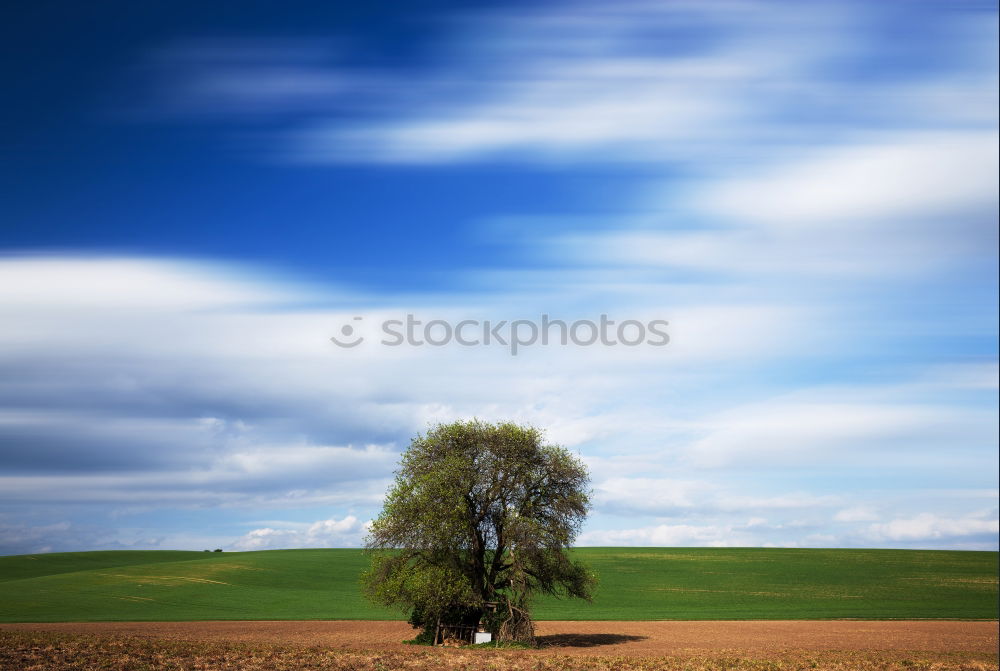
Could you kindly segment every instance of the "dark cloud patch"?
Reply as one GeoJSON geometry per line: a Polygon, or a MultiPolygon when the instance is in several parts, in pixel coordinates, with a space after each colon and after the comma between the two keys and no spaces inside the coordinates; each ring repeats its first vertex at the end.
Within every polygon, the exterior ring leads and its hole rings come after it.
{"type": "MultiPolygon", "coordinates": [[[[0,361],[0,408],[37,412],[95,413],[95,417],[133,418],[151,422],[158,419],[192,422],[206,418],[216,418],[231,426],[238,423],[286,437],[295,436],[320,444],[390,443],[408,440],[413,434],[405,427],[361,414],[332,388],[323,394],[310,396],[308,390],[277,386],[270,377],[241,370],[239,364],[153,358],[97,359],[66,356],[0,361]]],[[[158,442],[157,435],[143,436],[140,442],[158,442]]],[[[211,449],[208,441],[196,445],[198,451],[211,449]]],[[[342,384],[349,387],[353,381],[346,376],[342,384]]],[[[260,362],[252,362],[248,367],[258,367],[260,362]]],[[[378,399],[373,399],[373,406],[381,405],[378,399]]]]}
{"type": "Polygon", "coordinates": [[[117,541],[113,530],[92,525],[77,525],[67,521],[63,521],[41,525],[11,524],[0,521],[0,555],[33,554],[40,553],[103,549],[107,550],[134,549],[117,541]]]}

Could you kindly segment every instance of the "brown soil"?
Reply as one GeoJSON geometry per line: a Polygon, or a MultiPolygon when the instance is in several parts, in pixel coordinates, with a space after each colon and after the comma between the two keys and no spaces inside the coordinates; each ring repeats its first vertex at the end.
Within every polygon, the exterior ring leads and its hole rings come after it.
{"type": "MultiPolygon", "coordinates": [[[[533,655],[568,654],[630,656],[691,656],[727,654],[762,658],[794,651],[894,651],[995,654],[998,646],[998,625],[996,621],[650,621],[636,622],[602,621],[567,622],[536,622],[541,650],[520,652],[533,655]]],[[[209,622],[69,623],[0,624],[0,630],[123,635],[186,641],[236,641],[392,652],[416,651],[400,642],[415,633],[406,623],[374,621],[213,621],[209,622]]]]}

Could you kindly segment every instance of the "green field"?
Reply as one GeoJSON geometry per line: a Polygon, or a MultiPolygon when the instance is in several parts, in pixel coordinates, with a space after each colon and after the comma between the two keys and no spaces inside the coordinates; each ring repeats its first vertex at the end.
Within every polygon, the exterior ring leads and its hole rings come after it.
{"type": "MultiPolygon", "coordinates": [[[[543,620],[770,619],[898,618],[997,619],[997,552],[682,548],[584,548],[573,551],[595,569],[602,581],[593,603],[539,598],[534,615],[543,620]]],[[[402,619],[400,613],[371,606],[359,594],[357,576],[367,563],[360,550],[312,549],[230,553],[146,551],[69,553],[0,557],[0,621],[157,621],[235,619],[402,619]]]]}

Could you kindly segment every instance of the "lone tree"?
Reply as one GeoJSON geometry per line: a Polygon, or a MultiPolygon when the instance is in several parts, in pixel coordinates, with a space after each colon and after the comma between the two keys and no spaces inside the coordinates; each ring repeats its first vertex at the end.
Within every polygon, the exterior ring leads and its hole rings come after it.
{"type": "Polygon", "coordinates": [[[362,577],[363,590],[371,601],[411,611],[410,624],[425,631],[417,639],[430,643],[438,623],[476,625],[485,614],[498,640],[529,642],[534,638],[529,606],[531,597],[537,593],[590,599],[596,579],[584,565],[569,558],[567,551],[577,534],[589,508],[588,473],[584,465],[563,448],[544,443],[540,430],[511,423],[490,424],[476,420],[435,426],[425,435],[415,437],[404,454],[380,516],[372,525],[365,546],[372,555],[372,566],[362,577]]]}

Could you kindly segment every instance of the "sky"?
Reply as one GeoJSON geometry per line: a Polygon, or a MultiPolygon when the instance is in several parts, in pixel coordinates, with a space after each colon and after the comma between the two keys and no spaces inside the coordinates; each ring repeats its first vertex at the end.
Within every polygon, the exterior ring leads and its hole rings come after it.
{"type": "Polygon", "coordinates": [[[41,0],[10,8],[0,29],[5,102],[0,123],[0,554],[109,549],[255,549],[360,546],[409,440],[436,423],[472,418],[533,424],[585,461],[591,472],[593,509],[577,541],[581,545],[848,547],[996,550],[998,546],[998,15],[994,2],[881,2],[657,1],[276,3],[70,3],[41,0]]]}

